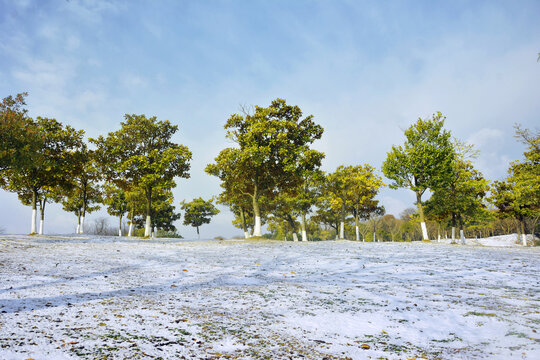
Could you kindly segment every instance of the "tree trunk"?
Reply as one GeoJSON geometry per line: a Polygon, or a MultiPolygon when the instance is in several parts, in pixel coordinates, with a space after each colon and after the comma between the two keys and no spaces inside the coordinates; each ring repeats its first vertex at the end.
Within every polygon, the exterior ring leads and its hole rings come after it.
{"type": "Polygon", "coordinates": [[[77,213],[77,223],[76,234],[79,234],[80,230],[80,224],[81,218],[80,209],[77,213]]]}
{"type": "Polygon", "coordinates": [[[373,242],[378,242],[377,237],[376,239],[376,234],[377,233],[373,232],[373,242]]]}
{"type": "Polygon", "coordinates": [[[244,236],[247,240],[249,238],[249,234],[247,228],[245,217],[245,212],[244,207],[241,207],[241,219],[243,228],[244,236]]]}
{"type": "Polygon", "coordinates": [[[199,227],[198,226],[196,227],[198,238],[200,241],[200,236],[199,227]]]}
{"type": "Polygon", "coordinates": [[[293,240],[294,242],[298,242],[298,238],[297,233],[293,231],[292,236],[293,236],[293,240]]]}
{"type": "Polygon", "coordinates": [[[259,197],[257,185],[255,185],[254,193],[252,199],[253,197],[253,208],[255,221],[254,225],[253,236],[258,237],[262,236],[261,228],[260,207],[259,209],[258,197],[259,197]]]}
{"type": "Polygon", "coordinates": [[[128,237],[130,237],[132,236],[133,226],[133,221],[134,213],[133,204],[132,206],[131,213],[131,217],[129,225],[128,237]]]}
{"type": "Polygon", "coordinates": [[[419,211],[421,229],[422,231],[423,240],[429,240],[427,229],[425,222],[425,220],[423,208],[421,200],[421,194],[417,192],[416,194],[418,211],[419,211]]]}
{"type": "Polygon", "coordinates": [[[458,217],[459,221],[460,233],[461,244],[464,245],[465,245],[465,237],[463,227],[463,222],[460,214],[458,217]]]}
{"type": "Polygon", "coordinates": [[[150,237],[151,235],[152,226],[151,221],[151,205],[152,192],[151,188],[147,188],[145,192],[146,192],[146,217],[145,230],[144,237],[150,237]]]}
{"type": "Polygon", "coordinates": [[[37,210],[37,190],[35,189],[33,189],[32,194],[32,213],[31,232],[29,233],[33,234],[36,234],[36,230],[37,210]]]}
{"type": "Polygon", "coordinates": [[[359,228],[358,213],[358,209],[357,211],[356,209],[354,218],[355,220],[355,229],[356,241],[358,241],[360,240],[359,235],[359,228]]]}
{"type": "Polygon", "coordinates": [[[526,235],[525,222],[524,218],[521,222],[521,228],[522,240],[522,244],[523,246],[527,246],[526,235]]]}
{"type": "Polygon", "coordinates": [[[340,231],[339,238],[343,240],[345,236],[344,234],[345,218],[345,205],[343,201],[341,211],[340,231]]]}
{"type": "Polygon", "coordinates": [[[120,215],[119,218],[119,237],[123,236],[122,235],[122,215],[120,215]]]}
{"type": "Polygon", "coordinates": [[[46,200],[46,196],[44,196],[44,197],[40,202],[40,223],[39,234],[42,235],[43,235],[44,225],[44,216],[46,200]]]}
{"type": "Polygon", "coordinates": [[[302,220],[301,222],[302,240],[303,242],[307,242],[308,241],[307,237],[306,226],[306,217],[305,213],[302,213],[301,220],[302,220]]]}

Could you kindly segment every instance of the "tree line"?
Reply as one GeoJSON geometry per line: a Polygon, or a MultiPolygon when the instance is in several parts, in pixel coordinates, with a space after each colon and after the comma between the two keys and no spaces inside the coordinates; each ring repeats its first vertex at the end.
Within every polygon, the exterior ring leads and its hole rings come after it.
{"type": "MultiPolygon", "coordinates": [[[[324,129],[315,122],[312,115],[304,116],[300,108],[286,103],[284,99],[276,99],[267,107],[242,108],[241,114],[232,114],[225,123],[226,137],[235,144],[222,150],[204,171],[220,179],[222,192],[213,199],[206,200],[199,198],[180,205],[185,212],[183,224],[199,228],[219,212],[213,202],[228,206],[234,215],[233,225],[243,230],[245,237],[262,237],[262,226],[267,224],[268,233],[264,237],[299,239],[303,241],[336,238],[374,241],[378,239],[395,241],[429,239],[428,231],[446,235],[449,228],[454,242],[458,227],[461,239],[472,230],[493,234],[504,228],[509,231],[513,227],[521,234],[535,231],[540,213],[539,134],[516,127],[516,136],[528,146],[523,160],[511,163],[507,179],[491,183],[471,164],[476,152],[471,146],[452,138],[450,132],[444,128],[445,117],[439,112],[427,119],[419,119],[406,130],[404,145],[393,145],[382,166],[382,172],[390,181],[389,188],[408,188],[416,194],[416,210],[408,210],[398,219],[387,213],[376,197],[385,183],[370,164],[340,165],[334,172],[326,173],[320,169],[325,155],[311,146],[323,136],[324,129]],[[498,223],[509,223],[513,226],[501,227],[498,223]]],[[[176,178],[188,178],[192,154],[186,146],[173,143],[171,139],[179,127],[144,115],[126,114],[119,130],[84,142],[84,132],[62,124],[53,118],[28,118],[24,93],[4,98],[1,105],[0,187],[17,193],[22,203],[33,208],[31,233],[36,233],[37,209],[41,210],[40,233],[43,225],[45,205],[50,202],[60,202],[65,210],[77,215],[77,232],[83,232],[85,215],[105,205],[109,214],[119,218],[119,236],[123,217],[128,217],[129,237],[135,233],[148,237],[154,229],[176,232],[173,222],[181,218],[175,208],[172,193],[176,178]]]]}

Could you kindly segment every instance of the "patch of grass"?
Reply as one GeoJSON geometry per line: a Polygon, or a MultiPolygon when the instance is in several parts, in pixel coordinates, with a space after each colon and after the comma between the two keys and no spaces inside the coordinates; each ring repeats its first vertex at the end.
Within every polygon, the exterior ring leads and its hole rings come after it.
{"type": "Polygon", "coordinates": [[[490,317],[494,317],[497,315],[494,313],[487,313],[472,311],[473,312],[468,312],[463,316],[481,316],[490,317]]]}

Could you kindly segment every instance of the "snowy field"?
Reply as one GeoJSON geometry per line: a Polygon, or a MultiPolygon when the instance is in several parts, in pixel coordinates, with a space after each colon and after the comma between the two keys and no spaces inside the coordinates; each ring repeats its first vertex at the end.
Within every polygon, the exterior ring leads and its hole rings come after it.
{"type": "Polygon", "coordinates": [[[152,241],[91,237],[60,237],[0,235],[0,359],[283,359],[540,359],[540,248],[517,246],[506,240],[507,247],[481,246],[481,240],[466,246],[440,243],[362,243],[347,241],[300,243],[236,241],[152,241]]]}

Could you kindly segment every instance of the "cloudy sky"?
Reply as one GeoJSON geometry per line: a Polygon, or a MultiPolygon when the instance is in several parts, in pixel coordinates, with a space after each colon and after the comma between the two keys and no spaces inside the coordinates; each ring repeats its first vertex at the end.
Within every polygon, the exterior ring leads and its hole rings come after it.
{"type": "MultiPolygon", "coordinates": [[[[298,106],[324,127],[325,133],[315,147],[327,153],[323,168],[332,172],[339,164],[371,164],[379,169],[392,145],[404,143],[403,130],[420,117],[425,118],[440,110],[447,118],[446,126],[457,138],[474,143],[480,152],[476,165],[490,181],[503,178],[509,163],[522,157],[524,147],[513,138],[513,124],[518,123],[529,129],[540,125],[540,29],[538,1],[458,1],[280,1],[182,1],[0,0],[0,98],[27,90],[29,115],[51,117],[85,131],[88,138],[116,130],[126,113],[154,115],[180,126],[174,141],[187,145],[193,152],[191,178],[179,180],[174,192],[176,202],[201,196],[207,198],[220,193],[219,180],[203,173],[206,165],[226,146],[224,122],[243,105],[267,105],[278,96],[298,106]]],[[[0,190],[0,226],[8,233],[29,233],[31,209],[18,203],[16,195],[0,190]]],[[[74,232],[75,215],[64,213],[59,205],[50,205],[46,213],[45,233],[74,232]]],[[[378,197],[389,213],[397,214],[414,203],[412,191],[384,189],[378,197]]],[[[229,236],[241,233],[230,225],[232,217],[225,209],[210,224],[202,228],[202,237],[229,236]]],[[[194,229],[179,226],[180,233],[188,238],[196,236],[194,229]]],[[[105,215],[102,211],[89,219],[105,215]]]]}

